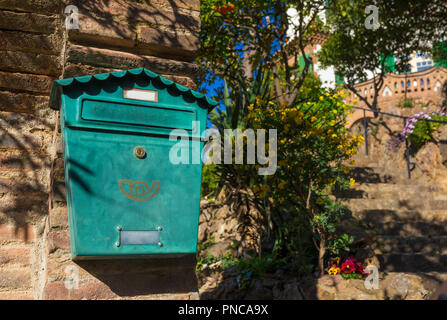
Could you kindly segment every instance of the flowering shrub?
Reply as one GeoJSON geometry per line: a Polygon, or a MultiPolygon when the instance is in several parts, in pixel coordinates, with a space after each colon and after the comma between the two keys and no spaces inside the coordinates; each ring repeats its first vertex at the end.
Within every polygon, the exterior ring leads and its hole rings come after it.
{"type": "Polygon", "coordinates": [[[281,104],[257,98],[254,104],[248,106],[249,111],[243,120],[249,128],[277,129],[278,141],[277,151],[278,159],[278,169],[274,175],[264,177],[251,175],[252,189],[257,197],[264,200],[270,207],[269,223],[277,233],[276,248],[286,254],[296,253],[300,254],[304,252],[302,242],[303,228],[310,230],[313,237],[312,241],[319,251],[319,260],[320,272],[324,272],[324,257],[326,250],[335,255],[340,249],[347,251],[352,238],[336,234],[336,228],[344,213],[344,207],[329,197],[335,185],[341,189],[347,189],[355,184],[355,180],[347,176],[349,168],[344,165],[351,156],[356,154],[358,146],[364,141],[363,137],[352,135],[346,127],[346,118],[351,108],[343,102],[345,92],[338,90],[328,91],[322,88],[319,82],[309,78],[298,94],[298,103],[293,105],[281,104]]]}
{"type": "Polygon", "coordinates": [[[433,140],[432,133],[441,126],[446,124],[437,122],[423,121],[426,120],[430,120],[447,121],[447,114],[443,111],[437,110],[429,113],[421,112],[412,116],[408,121],[401,134],[402,140],[408,139],[413,147],[419,148],[427,142],[433,140]]]}
{"type": "Polygon", "coordinates": [[[345,279],[362,279],[368,275],[368,273],[365,269],[365,267],[358,262],[355,258],[345,258],[343,261],[341,257],[331,258],[328,262],[328,269],[327,271],[329,275],[335,275],[339,274],[345,279]]]}

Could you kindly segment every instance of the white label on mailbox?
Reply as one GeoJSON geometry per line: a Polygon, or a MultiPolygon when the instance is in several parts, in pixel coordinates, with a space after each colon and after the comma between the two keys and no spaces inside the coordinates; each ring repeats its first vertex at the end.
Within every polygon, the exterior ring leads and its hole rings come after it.
{"type": "Polygon", "coordinates": [[[121,231],[120,234],[120,239],[121,244],[125,244],[129,245],[134,244],[157,244],[159,241],[159,232],[154,230],[155,231],[121,231]]]}
{"type": "Polygon", "coordinates": [[[141,100],[145,101],[158,102],[158,92],[156,91],[147,90],[139,89],[123,89],[123,97],[128,99],[141,100]]]}

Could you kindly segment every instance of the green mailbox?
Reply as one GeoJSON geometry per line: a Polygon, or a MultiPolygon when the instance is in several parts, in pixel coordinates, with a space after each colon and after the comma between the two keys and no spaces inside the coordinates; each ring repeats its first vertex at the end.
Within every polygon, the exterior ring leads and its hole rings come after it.
{"type": "Polygon", "coordinates": [[[199,93],[177,84],[146,69],[141,68],[131,70],[58,80],[54,82],[50,98],[50,108],[61,110],[61,130],[63,138],[65,175],[72,258],[77,259],[100,259],[188,254],[196,252],[202,164],[200,154],[202,149],[208,111],[215,106],[216,102],[199,93]],[[183,153],[189,161],[180,163],[174,162],[171,156],[183,153]]]}

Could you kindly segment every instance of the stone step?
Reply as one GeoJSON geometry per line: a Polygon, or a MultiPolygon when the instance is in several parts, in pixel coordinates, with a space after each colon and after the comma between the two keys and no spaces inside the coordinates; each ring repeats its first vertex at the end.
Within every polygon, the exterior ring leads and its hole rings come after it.
{"type": "Polygon", "coordinates": [[[366,166],[373,166],[378,164],[381,159],[377,153],[371,153],[368,155],[366,155],[364,150],[359,150],[359,152],[354,156],[350,159],[355,161],[354,165],[359,167],[366,166]]]}
{"type": "Polygon", "coordinates": [[[396,180],[390,175],[383,172],[385,172],[382,167],[369,166],[361,167],[355,166],[351,168],[351,172],[350,170],[349,176],[353,178],[360,183],[392,183],[396,180]]]}
{"type": "Polygon", "coordinates": [[[397,199],[402,200],[419,198],[437,200],[447,200],[447,193],[438,187],[427,186],[423,185],[401,184],[379,183],[364,183],[360,184],[356,184],[355,187],[348,190],[338,190],[333,193],[339,200],[346,199],[366,198],[371,199],[397,199]]]}
{"type": "Polygon", "coordinates": [[[447,255],[447,236],[423,237],[409,237],[405,238],[398,236],[377,236],[377,243],[378,247],[375,252],[379,254],[392,253],[415,253],[433,255],[440,254],[447,255]]]}
{"type": "Polygon", "coordinates": [[[431,255],[408,253],[391,253],[389,254],[385,254],[377,255],[380,263],[380,272],[440,272],[447,273],[447,255],[431,255]]]}
{"type": "Polygon", "coordinates": [[[398,222],[396,221],[404,222],[423,221],[428,222],[443,223],[447,223],[447,210],[408,210],[404,209],[398,210],[386,210],[381,209],[377,210],[372,209],[370,210],[361,210],[352,212],[353,217],[362,220],[366,222],[398,222]]]}
{"type": "Polygon", "coordinates": [[[353,212],[361,211],[366,210],[394,210],[392,211],[401,210],[447,210],[447,200],[442,200],[426,199],[418,197],[400,200],[401,199],[377,199],[361,198],[347,199],[340,201],[344,204],[353,212]]]}
{"type": "Polygon", "coordinates": [[[443,236],[447,235],[447,223],[439,223],[422,221],[402,222],[373,222],[374,226],[377,231],[376,233],[378,236],[387,235],[405,237],[428,237],[443,236]]]}

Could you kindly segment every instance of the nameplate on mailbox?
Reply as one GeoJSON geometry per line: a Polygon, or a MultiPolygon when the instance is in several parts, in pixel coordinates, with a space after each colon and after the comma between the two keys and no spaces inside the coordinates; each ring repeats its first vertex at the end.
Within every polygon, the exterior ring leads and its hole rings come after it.
{"type": "Polygon", "coordinates": [[[159,231],[154,230],[150,231],[126,231],[122,230],[121,232],[120,230],[120,243],[124,245],[150,244],[158,244],[159,242],[159,231]]]}
{"type": "Polygon", "coordinates": [[[141,100],[146,101],[154,102],[158,102],[158,92],[156,91],[140,89],[123,89],[123,97],[127,99],[141,100]]]}

